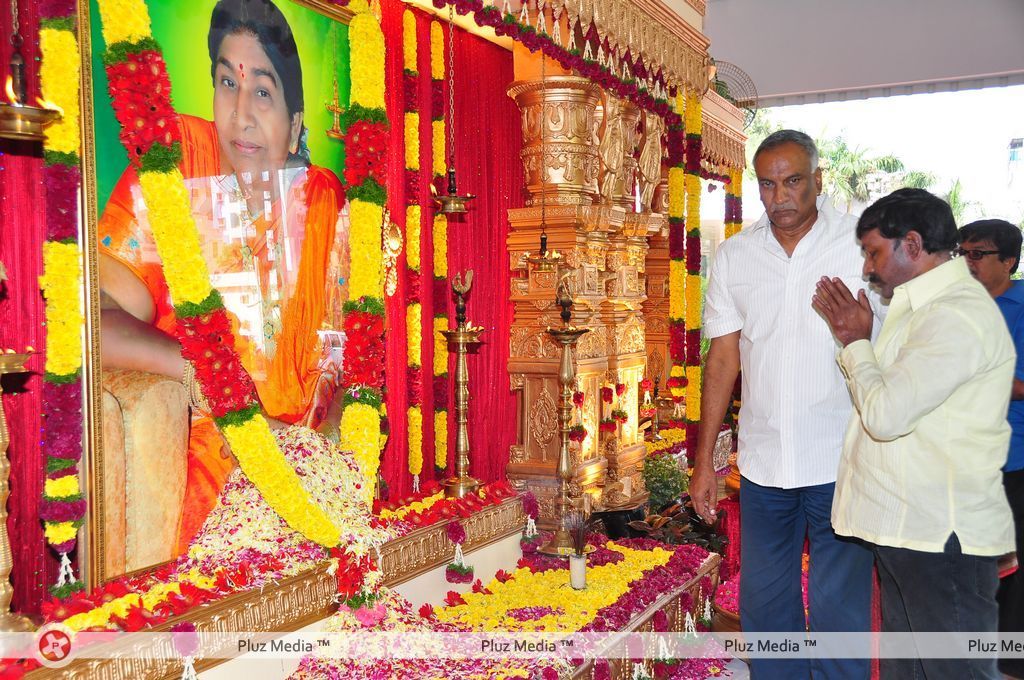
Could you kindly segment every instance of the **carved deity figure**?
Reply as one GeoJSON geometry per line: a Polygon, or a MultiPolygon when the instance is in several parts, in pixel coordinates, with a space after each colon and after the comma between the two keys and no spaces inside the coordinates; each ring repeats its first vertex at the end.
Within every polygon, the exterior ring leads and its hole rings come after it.
{"type": "Polygon", "coordinates": [[[611,201],[614,194],[616,183],[622,176],[624,172],[624,134],[622,117],[623,111],[622,102],[615,97],[607,96],[604,105],[604,127],[599,146],[599,154],[601,159],[602,171],[600,182],[600,194],[605,201],[611,201]]]}
{"type": "Polygon", "coordinates": [[[663,152],[662,136],[664,131],[664,124],[661,116],[645,111],[644,116],[645,135],[639,159],[638,168],[640,177],[641,205],[649,207],[653,205],[652,201],[655,191],[661,179],[663,152]]]}

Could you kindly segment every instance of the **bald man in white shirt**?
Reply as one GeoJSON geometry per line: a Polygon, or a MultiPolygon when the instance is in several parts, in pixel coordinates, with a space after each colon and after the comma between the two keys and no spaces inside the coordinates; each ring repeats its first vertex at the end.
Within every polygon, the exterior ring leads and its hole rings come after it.
{"type": "MultiPolygon", "coordinates": [[[[837,343],[809,302],[822,275],[842,278],[853,291],[867,287],[862,278],[863,259],[855,235],[856,217],[839,212],[821,192],[821,174],[815,142],[804,133],[786,129],[766,137],[753,158],[766,215],[721,245],[711,268],[703,329],[712,342],[706,363],[700,427],[690,491],[697,512],[708,521],[715,517],[717,483],[711,461],[714,442],[729,403],[735,379],[742,366],[742,414],[739,425],[738,464],[741,475],[741,554],[740,617],[744,632],[804,632],[807,624],[801,594],[802,553],[805,539],[810,543],[809,621],[812,632],[869,630],[873,554],[858,543],[836,537],[829,519],[844,432],[853,407],[835,359],[837,343]]],[[[869,676],[869,659],[814,659],[778,660],[753,658],[752,673],[757,680],[817,677],[863,679],[869,676]]]]}

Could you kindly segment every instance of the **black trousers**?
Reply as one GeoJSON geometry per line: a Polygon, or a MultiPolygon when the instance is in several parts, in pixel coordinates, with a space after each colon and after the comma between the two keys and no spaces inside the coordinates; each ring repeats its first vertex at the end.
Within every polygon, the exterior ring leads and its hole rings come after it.
{"type": "MultiPolygon", "coordinates": [[[[1024,473],[1024,469],[1003,473],[1003,483],[1014,519],[1016,547],[1018,562],[1018,570],[1000,581],[997,596],[999,611],[999,632],[1024,632],[1024,548],[1024,473]]],[[[1000,659],[999,670],[1012,676],[1024,678],[1024,659],[1000,659]]]]}
{"type": "MultiPolygon", "coordinates": [[[[882,632],[996,632],[998,619],[995,597],[998,581],[997,558],[963,554],[957,536],[952,533],[942,553],[930,553],[901,548],[874,546],[881,588],[882,632]]],[[[880,680],[1000,680],[996,658],[955,659],[928,658],[883,658],[880,662],[880,680]]]]}

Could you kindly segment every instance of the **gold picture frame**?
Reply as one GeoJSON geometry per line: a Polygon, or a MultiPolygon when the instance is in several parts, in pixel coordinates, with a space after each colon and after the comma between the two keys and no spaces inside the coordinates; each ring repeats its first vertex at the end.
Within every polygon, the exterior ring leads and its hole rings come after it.
{"type": "MultiPolygon", "coordinates": [[[[99,244],[97,228],[100,210],[97,194],[97,145],[94,100],[95,95],[92,44],[92,19],[89,0],[81,0],[78,4],[79,41],[81,60],[81,82],[80,97],[82,128],[82,215],[85,346],[83,362],[83,444],[82,487],[88,502],[85,522],[79,533],[78,556],[82,577],[90,589],[113,579],[151,570],[167,562],[160,562],[118,572],[110,570],[103,524],[108,493],[121,491],[110,485],[104,474],[105,464],[102,412],[102,369],[100,335],[100,295],[98,281],[99,244]]],[[[323,0],[275,0],[280,5],[293,5],[316,13],[331,21],[347,25],[354,14],[350,10],[323,0]]],[[[331,168],[340,175],[341,168],[331,168]]]]}

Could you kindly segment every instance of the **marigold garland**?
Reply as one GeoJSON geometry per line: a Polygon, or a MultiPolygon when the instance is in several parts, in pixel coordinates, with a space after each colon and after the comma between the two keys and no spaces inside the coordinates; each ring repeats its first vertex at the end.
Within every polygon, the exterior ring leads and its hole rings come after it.
{"type": "Polygon", "coordinates": [[[430,169],[422,170],[421,158],[430,148],[429,138],[421,145],[420,83],[418,15],[410,9],[404,9],[402,17],[403,28],[402,55],[404,67],[404,145],[406,201],[406,283],[407,388],[408,404],[406,416],[407,428],[407,460],[414,493],[419,491],[424,457],[423,416],[423,394],[422,390],[424,357],[422,317],[422,243],[424,235],[422,225],[425,214],[429,214],[431,204],[425,174],[430,169]]]}
{"type": "Polygon", "coordinates": [[[691,452],[696,443],[697,426],[700,418],[702,375],[700,351],[700,334],[703,300],[700,275],[701,267],[700,244],[701,159],[702,149],[702,95],[692,91],[687,92],[684,121],[686,137],[685,165],[686,169],[686,222],[687,226],[685,257],[687,274],[685,295],[686,381],[686,433],[691,452]]]}
{"type": "Polygon", "coordinates": [[[742,227],[742,180],[743,172],[742,168],[730,168],[728,172],[729,182],[726,188],[725,227],[725,238],[727,239],[739,232],[742,227]]]}
{"type": "Polygon", "coordinates": [[[669,170],[668,189],[669,247],[669,321],[670,339],[669,354],[671,365],[666,386],[676,406],[669,425],[678,426],[682,415],[682,402],[686,395],[685,369],[686,353],[685,298],[686,276],[686,225],[685,221],[686,189],[685,153],[687,146],[682,115],[684,111],[684,94],[679,91],[671,98],[676,119],[668,126],[668,155],[672,166],[669,170]]]}
{"type": "Polygon", "coordinates": [[[75,577],[69,554],[77,545],[77,533],[84,520],[86,504],[78,478],[82,447],[81,385],[83,312],[81,303],[82,271],[81,250],[77,239],[80,138],[79,83],[80,56],[74,18],[74,5],[45,4],[40,13],[40,81],[42,97],[62,109],[62,118],[47,129],[44,143],[47,235],[42,250],[43,266],[39,284],[45,299],[46,339],[46,358],[42,396],[44,469],[46,473],[40,504],[45,540],[60,557],[58,580],[49,590],[54,596],[63,599],[85,588],[85,583],[75,577]]]}
{"type": "Polygon", "coordinates": [[[137,170],[153,233],[178,320],[176,331],[185,358],[193,361],[204,396],[219,405],[221,414],[215,418],[243,472],[258,488],[268,503],[292,528],[312,540],[329,547],[338,544],[341,533],[317,504],[313,503],[285,459],[260,411],[251,381],[234,352],[228,329],[214,327],[209,334],[197,333],[195,329],[207,327],[207,319],[223,314],[223,302],[209,283],[209,273],[199,249],[199,239],[181,174],[177,167],[181,152],[175,121],[167,121],[168,112],[173,117],[169,81],[160,49],[151,36],[148,8],[142,0],[99,0],[102,29],[108,47],[104,59],[112,86],[111,99],[121,125],[128,128],[125,112],[135,110],[143,124],[132,127],[141,129],[166,128],[166,133],[135,138],[125,128],[121,137],[137,170]],[[146,106],[129,99],[139,93],[117,86],[125,66],[145,60],[155,80],[168,86],[145,89],[146,106]],[[219,371],[211,368],[210,357],[228,359],[219,371]],[[204,340],[218,351],[198,352],[204,340]],[[222,386],[217,388],[210,377],[219,372],[222,386]]]}
{"type": "Polygon", "coordinates": [[[40,67],[40,84],[45,99],[60,104],[62,117],[46,128],[45,147],[47,151],[78,155],[80,140],[79,102],[79,78],[80,60],[76,35],[73,31],[65,28],[44,28],[40,29],[40,50],[46,56],[40,67]]]}
{"type": "MultiPolygon", "coordinates": [[[[433,355],[432,370],[434,390],[434,465],[439,470],[447,467],[448,453],[448,345],[440,331],[448,329],[447,252],[447,219],[444,214],[435,213],[432,220],[432,263],[434,286],[433,309],[433,355]]],[[[447,143],[447,131],[444,119],[444,96],[443,85],[446,74],[446,65],[444,57],[445,37],[441,24],[437,21],[431,21],[430,31],[432,146],[432,168],[435,186],[442,187],[447,169],[445,154],[447,143]]]]}
{"type": "Polygon", "coordinates": [[[349,108],[345,116],[345,136],[346,166],[351,165],[353,158],[360,158],[359,171],[345,174],[349,183],[351,271],[345,325],[347,337],[341,388],[346,392],[340,426],[341,446],[352,451],[366,482],[362,486],[366,503],[371,503],[375,493],[381,452],[386,444],[386,410],[383,403],[384,325],[383,278],[381,246],[384,206],[387,200],[385,185],[388,122],[384,94],[385,72],[385,47],[379,21],[365,0],[354,0],[347,5],[355,14],[349,25],[351,87],[349,108]]]}

